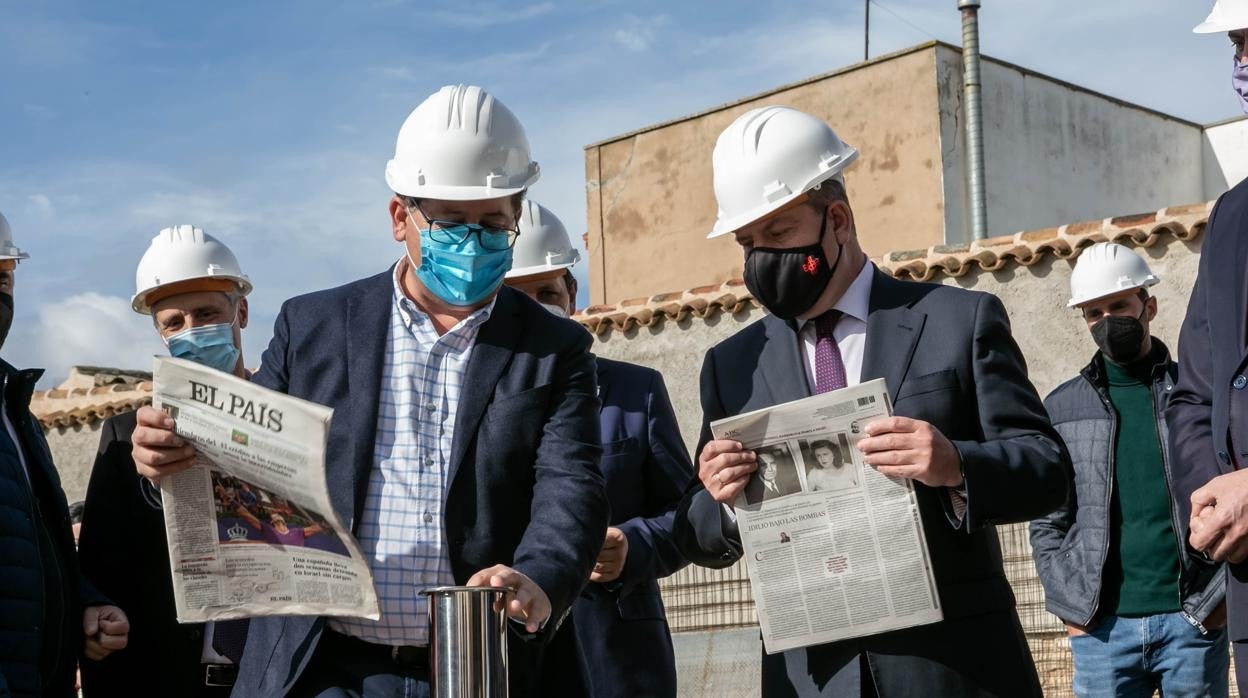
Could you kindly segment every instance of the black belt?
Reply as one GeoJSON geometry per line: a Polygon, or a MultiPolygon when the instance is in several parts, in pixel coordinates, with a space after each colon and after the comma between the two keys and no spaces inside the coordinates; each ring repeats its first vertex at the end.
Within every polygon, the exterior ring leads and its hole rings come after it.
{"type": "Polygon", "coordinates": [[[235,684],[238,673],[238,666],[234,664],[204,664],[205,674],[204,685],[208,687],[231,687],[235,684]]]}
{"type": "Polygon", "coordinates": [[[428,646],[393,646],[372,643],[328,629],[324,630],[320,641],[325,649],[339,650],[386,658],[398,668],[405,672],[409,672],[427,674],[430,666],[428,646]]]}

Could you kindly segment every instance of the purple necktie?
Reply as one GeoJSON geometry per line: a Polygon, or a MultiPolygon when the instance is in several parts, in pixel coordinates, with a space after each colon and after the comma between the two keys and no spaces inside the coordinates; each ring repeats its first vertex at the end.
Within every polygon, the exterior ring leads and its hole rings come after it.
{"type": "Polygon", "coordinates": [[[816,386],[814,392],[820,394],[847,387],[846,371],[838,345],[834,337],[834,330],[842,315],[841,311],[831,310],[814,319],[816,334],[815,363],[816,386]]]}

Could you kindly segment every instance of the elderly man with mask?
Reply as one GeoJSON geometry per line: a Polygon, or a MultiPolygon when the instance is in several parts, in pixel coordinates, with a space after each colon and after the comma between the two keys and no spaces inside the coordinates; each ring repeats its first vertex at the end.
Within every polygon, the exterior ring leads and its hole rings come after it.
{"type": "Polygon", "coordinates": [[[993,295],[940,285],[897,281],[875,267],[865,256],[841,174],[858,156],[822,120],[788,107],[769,106],[745,112],[720,135],[713,154],[713,182],[720,213],[710,237],[733,235],[744,256],[746,288],[771,313],[708,350],[701,373],[703,424],[698,450],[699,482],[686,495],[677,514],[676,533],[683,552],[695,563],[724,568],[741,557],[741,540],[730,505],[758,469],[757,456],[736,441],[713,439],[709,424],[716,420],[878,378],[886,379],[897,416],[868,423],[858,447],[866,463],[882,474],[913,481],[944,616],[939,623],[763,656],[762,696],[1039,696],[1040,687],[1005,574],[994,525],[1031,519],[1052,510],[1065,499],[1068,459],[1029,380],[1001,302],[993,295]]]}
{"type": "MultiPolygon", "coordinates": [[[[1248,180],[1221,195],[1210,214],[1202,246],[1198,275],[1190,299],[1178,346],[1179,376],[1166,415],[1170,428],[1170,443],[1176,464],[1176,497],[1184,508],[1182,522],[1188,530],[1188,544],[1208,562],[1230,562],[1226,594],[1229,636],[1235,655],[1236,676],[1240,692],[1248,692],[1248,565],[1248,445],[1248,297],[1243,286],[1248,262],[1248,180]]],[[[1232,86],[1244,110],[1248,114],[1248,0],[1218,0],[1206,21],[1195,28],[1196,33],[1224,34],[1230,41],[1232,57],[1232,86]]]]}
{"type": "MultiPolygon", "coordinates": [[[[610,504],[611,522],[588,585],[573,607],[573,625],[554,641],[575,643],[589,668],[590,695],[599,698],[643,696],[658,698],[676,695],[676,672],[672,642],[657,581],[686,565],[672,538],[673,514],[693,471],[661,373],[643,366],[596,357],[603,453],[601,465],[610,504]]],[[[513,266],[505,281],[562,318],[574,313],[578,285],[570,269],[580,259],[561,221],[551,211],[531,201],[525,201],[513,266]]],[[[551,694],[567,694],[558,681],[583,668],[566,663],[547,662],[544,668],[551,694]]]]}
{"type": "MultiPolygon", "coordinates": [[[[39,422],[29,410],[30,397],[43,370],[19,370],[0,359],[0,501],[0,645],[0,695],[21,698],[66,698],[75,695],[75,661],[80,652],[89,660],[99,660],[126,646],[129,627],[127,616],[82,578],[75,552],[68,505],[39,422]]],[[[5,342],[13,320],[15,275],[18,261],[30,257],[15,246],[8,221],[0,214],[0,348],[5,342]]]]}
{"type": "MultiPolygon", "coordinates": [[[[374,574],[382,614],[379,621],[304,616],[252,619],[234,696],[426,695],[430,688],[427,588],[452,585],[509,586],[504,609],[512,620],[509,667],[513,696],[532,695],[544,647],[584,587],[605,540],[608,510],[601,473],[596,384],[588,334],[502,284],[511,262],[524,193],[539,177],[523,127],[510,109],[478,86],[444,86],[415,109],[400,129],[394,157],[386,167],[391,235],[402,246],[397,263],[376,276],[285,302],[254,383],[334,408],[325,474],[337,515],[351,525],[374,574]]],[[[194,452],[171,432],[174,420],[150,408],[140,412],[133,450],[140,474],[157,477],[189,467],[194,452]]]]}
{"type": "MultiPolygon", "coordinates": [[[[151,694],[189,696],[229,696],[236,675],[246,621],[182,625],[177,622],[160,490],[138,474],[131,453],[137,414],[131,411],[106,419],[88,488],[79,551],[85,576],[127,611],[132,623],[130,646],[103,661],[82,664],[85,697],[124,695],[134,690],[137,676],[151,694]]],[[[240,331],[247,327],[250,283],[229,247],[195,226],[184,225],[160,230],[138,264],[132,309],[149,318],[171,355],[245,378],[240,331]]]]}

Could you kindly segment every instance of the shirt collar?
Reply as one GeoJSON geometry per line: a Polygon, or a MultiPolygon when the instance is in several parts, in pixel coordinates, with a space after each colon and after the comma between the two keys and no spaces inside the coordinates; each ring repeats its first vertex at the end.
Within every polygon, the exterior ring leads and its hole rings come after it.
{"type": "MultiPolygon", "coordinates": [[[[428,321],[428,314],[416,304],[405,292],[401,283],[401,275],[411,263],[405,255],[396,264],[392,275],[395,306],[405,325],[410,329],[420,326],[424,326],[428,321]]],[[[497,293],[488,304],[476,310],[472,314],[455,325],[447,334],[461,330],[475,328],[489,319],[495,306],[497,299],[497,293]]]]}
{"type": "MultiPolygon", "coordinates": [[[[854,280],[832,308],[841,312],[843,316],[852,317],[866,324],[869,314],[869,305],[875,270],[875,265],[868,259],[854,280]]],[[[796,327],[799,331],[804,328],[808,320],[799,320],[796,327]]]]}

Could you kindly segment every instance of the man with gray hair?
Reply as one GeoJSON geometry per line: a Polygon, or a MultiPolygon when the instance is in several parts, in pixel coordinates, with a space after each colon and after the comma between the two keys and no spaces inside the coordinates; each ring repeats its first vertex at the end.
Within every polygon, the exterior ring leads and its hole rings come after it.
{"type": "MultiPolygon", "coordinates": [[[[243,648],[246,621],[179,625],[176,614],[160,490],[137,473],[131,453],[137,413],[128,412],[108,418],[104,425],[87,492],[79,552],[85,576],[129,613],[132,625],[130,646],[105,660],[85,662],[82,667],[85,697],[123,695],[132,691],[136,676],[141,676],[152,694],[188,696],[229,696],[243,648]]],[[[244,378],[241,333],[248,323],[249,307],[246,297],[253,287],[230,248],[196,226],[184,225],[164,229],[154,237],[138,265],[132,309],[149,318],[171,355],[244,378]]]]}

